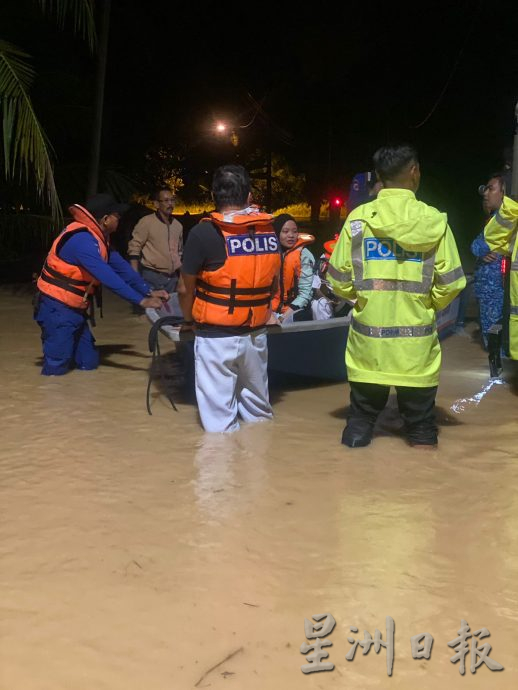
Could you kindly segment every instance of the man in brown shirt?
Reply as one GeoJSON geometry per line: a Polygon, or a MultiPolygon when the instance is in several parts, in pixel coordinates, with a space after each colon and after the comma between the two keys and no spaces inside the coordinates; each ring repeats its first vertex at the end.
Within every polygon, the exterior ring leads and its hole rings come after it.
{"type": "Polygon", "coordinates": [[[183,250],[183,227],[172,215],[175,199],[173,192],[168,188],[164,187],[156,190],[151,196],[157,212],[145,216],[136,224],[128,248],[129,259],[134,270],[138,271],[140,266],[142,278],[156,289],[163,289],[171,293],[176,289],[183,250]]]}

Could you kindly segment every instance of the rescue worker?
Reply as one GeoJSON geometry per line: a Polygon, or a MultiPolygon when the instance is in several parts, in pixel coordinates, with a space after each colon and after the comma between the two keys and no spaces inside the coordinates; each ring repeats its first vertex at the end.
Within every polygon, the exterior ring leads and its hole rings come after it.
{"type": "Polygon", "coordinates": [[[518,260],[517,256],[518,246],[517,238],[518,228],[518,203],[505,195],[501,206],[485,227],[484,233],[486,242],[491,250],[511,257],[510,274],[510,304],[509,327],[509,347],[511,359],[518,359],[518,260]]]}
{"type": "MultiPolygon", "coordinates": [[[[491,375],[498,376],[501,372],[501,336],[504,293],[502,267],[503,257],[499,253],[491,251],[484,238],[483,229],[471,243],[471,250],[476,259],[474,273],[474,289],[479,305],[481,335],[485,349],[489,352],[489,360],[491,375]]],[[[495,214],[502,204],[505,189],[503,177],[499,174],[494,174],[480,190],[483,196],[483,207],[487,217],[486,223],[495,214]]]]}
{"type": "Polygon", "coordinates": [[[153,291],[118,253],[110,249],[110,235],[117,230],[121,212],[127,207],[117,203],[109,194],[97,194],[82,206],[77,204],[70,206],[69,211],[74,220],[61,232],[52,245],[37,283],[39,293],[35,318],[41,328],[43,349],[43,375],[63,375],[73,366],[81,370],[92,370],[98,368],[99,356],[88,323],[88,316],[92,313],[94,292],[101,283],[123,298],[142,307],[161,307],[163,299],[168,300],[168,293],[162,290],[153,291]]]}
{"type": "Polygon", "coordinates": [[[434,411],[441,359],[441,352],[435,322],[436,312],[446,307],[465,286],[465,279],[454,238],[445,215],[414,198],[421,178],[417,152],[408,145],[382,147],[374,156],[375,169],[384,186],[376,200],[357,207],[347,218],[329,263],[328,278],[336,293],[349,300],[356,299],[346,349],[346,365],[351,394],[351,403],[347,426],[343,432],[342,443],[349,447],[366,446],[371,442],[375,421],[387,402],[391,385],[396,387],[398,404],[409,443],[417,447],[436,447],[437,436],[434,411]]]}
{"type": "Polygon", "coordinates": [[[267,367],[267,339],[265,325],[271,316],[270,302],[277,288],[280,263],[279,243],[272,225],[272,216],[251,205],[250,180],[244,168],[238,165],[227,165],[217,169],[213,177],[212,194],[217,210],[191,229],[185,246],[178,292],[181,307],[188,328],[194,322],[195,391],[202,424],[207,432],[232,432],[239,428],[238,414],[246,422],[255,422],[272,418],[272,409],[269,401],[267,367]]]}
{"type": "Polygon", "coordinates": [[[295,321],[311,320],[311,300],[313,292],[313,281],[315,258],[307,247],[315,241],[314,235],[306,233],[300,233],[295,220],[291,215],[284,213],[274,218],[273,225],[276,234],[279,239],[281,251],[281,266],[279,278],[279,287],[272,301],[272,310],[278,314],[278,321],[283,321],[293,316],[295,321]]]}

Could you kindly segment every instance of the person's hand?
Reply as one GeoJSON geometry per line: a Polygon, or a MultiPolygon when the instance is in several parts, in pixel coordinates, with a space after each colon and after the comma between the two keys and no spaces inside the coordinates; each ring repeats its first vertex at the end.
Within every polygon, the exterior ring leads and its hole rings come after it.
{"type": "Polygon", "coordinates": [[[487,263],[490,263],[495,261],[499,259],[501,255],[495,252],[489,252],[488,254],[483,257],[483,261],[487,263]]]}
{"type": "Polygon", "coordinates": [[[166,290],[162,289],[151,290],[150,296],[159,298],[164,301],[168,301],[170,297],[170,295],[166,290]]]}
{"type": "Polygon", "coordinates": [[[180,332],[195,331],[196,327],[195,323],[192,321],[186,321],[180,324],[180,332]]]}
{"type": "Polygon", "coordinates": [[[271,312],[270,316],[267,322],[266,323],[267,326],[274,325],[280,325],[278,318],[279,315],[275,312],[271,312]]]}
{"type": "Polygon", "coordinates": [[[163,301],[158,297],[146,297],[142,299],[139,305],[144,308],[151,308],[160,309],[163,305],[163,301]]]}
{"type": "Polygon", "coordinates": [[[294,311],[291,307],[289,307],[280,315],[279,320],[281,324],[284,320],[293,315],[294,311]]]}

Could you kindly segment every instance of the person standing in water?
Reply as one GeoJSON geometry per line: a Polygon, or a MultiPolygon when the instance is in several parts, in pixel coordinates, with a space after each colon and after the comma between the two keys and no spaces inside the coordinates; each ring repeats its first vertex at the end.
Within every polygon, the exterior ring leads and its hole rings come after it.
{"type": "Polygon", "coordinates": [[[178,291],[181,308],[188,327],[193,325],[195,329],[195,388],[199,412],[204,430],[212,432],[231,432],[240,428],[239,417],[248,423],[271,419],[273,414],[269,399],[267,365],[267,338],[265,326],[271,315],[270,302],[276,290],[280,265],[279,243],[272,226],[272,216],[252,205],[250,178],[242,165],[226,165],[217,169],[213,176],[212,193],[217,210],[191,229],[186,243],[178,291]]]}
{"type": "Polygon", "coordinates": [[[376,419],[387,403],[391,385],[396,387],[399,409],[404,421],[407,440],[412,446],[433,448],[438,444],[434,410],[441,363],[441,351],[435,321],[436,312],[446,307],[465,286],[465,279],[454,238],[444,214],[416,199],[420,178],[420,168],[416,151],[407,145],[381,147],[374,155],[375,170],[383,185],[376,200],[359,206],[347,218],[330,260],[327,274],[334,291],[346,299],[356,299],[346,349],[346,366],[350,386],[351,404],[347,425],[343,432],[342,443],[351,448],[366,446],[371,442],[376,419]]]}
{"type": "Polygon", "coordinates": [[[37,283],[38,295],[35,319],[42,330],[43,361],[42,374],[48,376],[65,374],[73,367],[82,370],[93,370],[99,366],[99,355],[88,321],[93,309],[93,300],[96,289],[102,284],[126,300],[141,307],[159,308],[169,296],[165,290],[153,290],[110,245],[110,235],[117,230],[120,217],[126,206],[118,203],[108,194],[98,194],[87,201],[84,205],[74,204],[68,209],[74,220],[58,236],[50,249],[37,283]]]}

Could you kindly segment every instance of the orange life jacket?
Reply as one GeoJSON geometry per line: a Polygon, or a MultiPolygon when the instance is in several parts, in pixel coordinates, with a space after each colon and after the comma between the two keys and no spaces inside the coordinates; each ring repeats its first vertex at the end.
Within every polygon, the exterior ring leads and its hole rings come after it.
{"type": "Polygon", "coordinates": [[[202,270],[197,277],[195,298],[192,311],[194,320],[199,323],[227,326],[260,326],[266,323],[270,315],[270,304],[273,285],[279,270],[281,260],[278,240],[273,229],[271,215],[254,210],[247,213],[210,213],[211,217],[203,220],[211,222],[219,229],[224,238],[227,257],[224,265],[213,271],[202,270]]]}
{"type": "Polygon", "coordinates": [[[294,300],[297,295],[298,285],[301,269],[301,252],[304,247],[314,242],[316,238],[312,235],[307,233],[299,233],[297,243],[291,248],[282,253],[279,287],[272,301],[272,310],[283,313],[289,308],[289,304],[294,300]]]}
{"type": "Polygon", "coordinates": [[[323,248],[324,246],[325,257],[328,261],[329,260],[331,256],[339,238],[339,234],[337,233],[332,240],[330,240],[324,243],[323,248]]]}
{"type": "Polygon", "coordinates": [[[91,214],[85,209],[78,205],[73,205],[68,209],[75,220],[63,230],[53,243],[36,284],[40,292],[53,298],[73,308],[88,309],[89,301],[100,283],[84,267],[68,263],[58,256],[59,251],[65,242],[75,233],[86,230],[98,241],[101,258],[107,262],[109,254],[109,244],[100,227],[91,214]]]}

